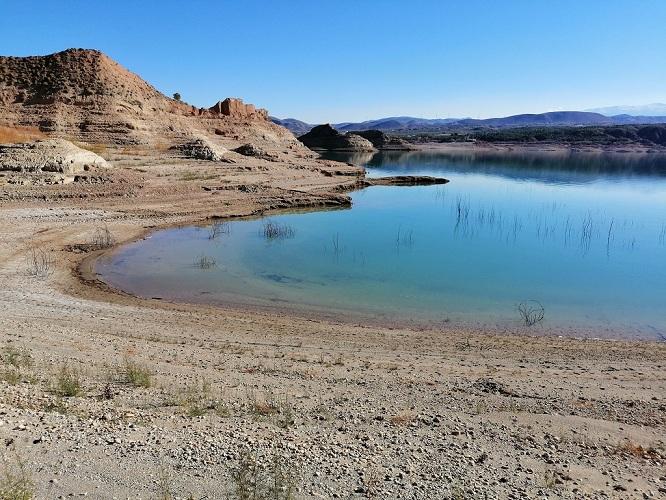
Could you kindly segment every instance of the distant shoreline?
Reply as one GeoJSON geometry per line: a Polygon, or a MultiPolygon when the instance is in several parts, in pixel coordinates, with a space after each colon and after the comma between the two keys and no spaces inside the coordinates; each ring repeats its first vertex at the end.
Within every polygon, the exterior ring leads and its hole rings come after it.
{"type": "Polygon", "coordinates": [[[450,152],[506,152],[511,151],[529,153],[569,153],[573,152],[588,153],[638,154],[666,154],[666,147],[661,147],[637,145],[609,145],[585,144],[575,145],[564,143],[535,143],[529,144],[505,142],[500,143],[476,142],[434,142],[412,143],[420,150],[426,150],[450,152]]]}

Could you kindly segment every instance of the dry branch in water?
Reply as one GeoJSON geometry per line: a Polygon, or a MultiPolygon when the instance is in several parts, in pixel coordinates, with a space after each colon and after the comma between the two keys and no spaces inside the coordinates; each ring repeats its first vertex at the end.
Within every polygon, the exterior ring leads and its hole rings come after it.
{"type": "Polygon", "coordinates": [[[530,327],[542,321],[544,318],[545,313],[544,308],[540,302],[533,300],[518,303],[517,309],[525,325],[530,327]]]}

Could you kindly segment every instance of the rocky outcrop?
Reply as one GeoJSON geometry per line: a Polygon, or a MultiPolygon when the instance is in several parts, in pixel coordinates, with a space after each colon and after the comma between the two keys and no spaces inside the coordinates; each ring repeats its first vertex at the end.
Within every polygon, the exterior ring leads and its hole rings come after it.
{"type": "Polygon", "coordinates": [[[276,155],[267,152],[261,148],[251,143],[247,143],[233,150],[244,156],[259,158],[271,161],[273,161],[277,159],[276,155]]]}
{"type": "Polygon", "coordinates": [[[240,119],[251,119],[268,120],[268,112],[264,109],[257,109],[253,104],[244,104],[242,100],[237,98],[227,98],[222,101],[219,101],[212,107],[208,109],[213,113],[240,119]]]}
{"type": "Polygon", "coordinates": [[[0,170],[34,173],[49,172],[67,174],[79,173],[94,167],[108,167],[108,163],[100,156],[90,151],[80,148],[68,141],[60,139],[50,139],[36,142],[5,145],[0,145],[0,170]]]}
{"type": "Polygon", "coordinates": [[[225,161],[229,162],[233,161],[224,156],[228,151],[228,150],[205,139],[199,138],[174,147],[173,149],[177,150],[186,157],[195,159],[213,161],[225,161]]]}
{"type": "Polygon", "coordinates": [[[201,108],[167,97],[141,78],[97,50],[70,49],[46,56],[12,57],[0,56],[0,126],[34,128],[48,136],[96,144],[125,146],[144,145],[177,145],[192,137],[217,138],[229,149],[251,141],[269,150],[301,149],[305,155],[306,150],[289,131],[269,121],[267,111],[233,98],[224,99],[211,108],[201,108]]]}
{"type": "Polygon", "coordinates": [[[303,135],[298,138],[301,142],[311,149],[327,150],[334,151],[374,151],[375,149],[372,143],[366,139],[357,135],[349,133],[345,134],[336,130],[329,124],[315,126],[311,131],[303,135]]]}
{"type": "Polygon", "coordinates": [[[359,182],[359,185],[363,187],[372,186],[417,186],[440,185],[449,183],[449,180],[445,178],[428,176],[394,176],[390,177],[366,178],[359,182]]]}
{"type": "Polygon", "coordinates": [[[403,139],[395,136],[390,136],[378,130],[367,130],[363,131],[356,131],[353,133],[370,141],[375,148],[382,150],[398,150],[407,151],[416,149],[414,146],[403,139]]]}

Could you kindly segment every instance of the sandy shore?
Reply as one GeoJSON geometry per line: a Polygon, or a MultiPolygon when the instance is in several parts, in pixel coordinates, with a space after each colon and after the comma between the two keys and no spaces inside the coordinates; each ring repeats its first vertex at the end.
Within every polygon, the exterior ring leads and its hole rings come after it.
{"type": "Polygon", "coordinates": [[[253,469],[241,466],[246,452],[263,464],[256,475],[293,486],[296,498],[661,498],[666,495],[666,343],[577,340],[512,332],[500,336],[469,330],[423,331],[311,319],[276,313],[168,304],[116,294],[78,276],[79,265],[89,257],[94,232],[105,224],[118,242],[131,240],[157,227],[194,222],[213,216],[243,216],[281,208],[343,206],[361,171],[350,166],[308,159],[292,164],[267,165],[251,158],[242,166],[118,157],[106,183],[78,186],[0,187],[0,223],[1,369],[0,426],[5,469],[32,481],[39,499],[86,495],[96,498],[227,498],[253,469]],[[30,249],[41,248],[52,258],[53,270],[46,278],[28,275],[30,249]]]}

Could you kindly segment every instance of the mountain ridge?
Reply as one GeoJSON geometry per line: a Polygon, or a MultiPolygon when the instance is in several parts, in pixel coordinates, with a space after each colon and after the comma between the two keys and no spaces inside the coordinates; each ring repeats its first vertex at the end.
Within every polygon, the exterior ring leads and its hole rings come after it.
{"type": "MultiPolygon", "coordinates": [[[[417,130],[422,131],[484,127],[491,128],[500,128],[534,126],[574,126],[643,124],[666,123],[666,116],[637,116],[624,114],[613,116],[608,116],[598,113],[583,111],[557,111],[541,113],[512,115],[505,117],[483,119],[457,118],[430,119],[411,117],[389,117],[361,122],[344,122],[331,125],[338,130],[345,131],[380,130],[385,132],[390,131],[417,130]]],[[[315,126],[292,118],[283,120],[273,117],[269,117],[272,121],[288,128],[298,135],[306,132],[315,126]]]]}

